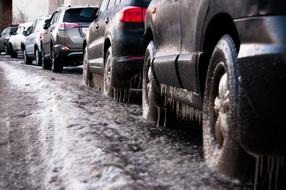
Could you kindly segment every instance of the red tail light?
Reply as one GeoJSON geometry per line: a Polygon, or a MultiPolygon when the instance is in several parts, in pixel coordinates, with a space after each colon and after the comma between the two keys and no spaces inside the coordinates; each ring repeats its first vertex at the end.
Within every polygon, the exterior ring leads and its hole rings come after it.
{"type": "Polygon", "coordinates": [[[58,24],[58,29],[61,30],[67,30],[73,28],[78,28],[81,26],[79,24],[73,23],[62,23],[58,24]]]}
{"type": "Polygon", "coordinates": [[[130,7],[132,6],[128,7],[127,7],[123,9],[120,13],[120,21],[123,22],[144,22],[146,13],[146,8],[134,7],[130,7]]]}

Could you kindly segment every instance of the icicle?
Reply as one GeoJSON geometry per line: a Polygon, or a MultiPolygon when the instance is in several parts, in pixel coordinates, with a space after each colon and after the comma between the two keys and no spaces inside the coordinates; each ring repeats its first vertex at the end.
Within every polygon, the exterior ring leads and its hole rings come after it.
{"type": "Polygon", "coordinates": [[[276,159],[276,166],[275,181],[275,189],[277,190],[278,189],[278,185],[279,179],[278,180],[279,175],[280,163],[280,158],[279,155],[276,159]]]}
{"type": "Polygon", "coordinates": [[[167,119],[167,109],[164,109],[164,127],[166,127],[167,119]]]}
{"type": "Polygon", "coordinates": [[[157,118],[157,127],[159,127],[160,123],[160,122],[161,108],[159,107],[157,107],[157,115],[158,113],[157,118]]]}
{"type": "Polygon", "coordinates": [[[269,181],[268,190],[271,190],[272,184],[272,178],[275,161],[275,158],[274,160],[272,156],[268,157],[270,158],[270,166],[269,181]]]}
{"type": "Polygon", "coordinates": [[[258,180],[259,176],[258,178],[259,174],[259,170],[260,160],[261,162],[260,156],[257,156],[256,159],[256,164],[255,175],[254,190],[257,190],[258,180]]]}
{"type": "Polygon", "coordinates": [[[122,89],[120,89],[119,92],[119,98],[118,102],[121,102],[122,98],[122,89]]]}
{"type": "Polygon", "coordinates": [[[262,177],[263,173],[263,168],[264,156],[261,156],[260,167],[260,177],[262,177]]]}

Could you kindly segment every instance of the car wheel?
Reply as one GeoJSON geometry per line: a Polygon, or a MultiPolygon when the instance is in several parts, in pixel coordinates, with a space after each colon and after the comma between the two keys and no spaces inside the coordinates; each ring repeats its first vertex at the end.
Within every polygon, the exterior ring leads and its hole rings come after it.
{"type": "Polygon", "coordinates": [[[42,58],[42,54],[37,47],[35,50],[36,63],[38,66],[42,66],[42,61],[43,63],[42,58]]]}
{"type": "Polygon", "coordinates": [[[44,51],[41,52],[43,53],[42,56],[43,60],[42,63],[42,67],[43,69],[47,69],[47,70],[51,69],[51,60],[50,59],[46,59],[45,56],[45,55],[44,51]]]}
{"type": "Polygon", "coordinates": [[[88,54],[87,49],[86,47],[84,52],[83,67],[83,73],[82,78],[83,76],[82,80],[84,85],[91,87],[93,87],[92,74],[89,69],[88,60],[88,54]]]}
{"type": "Polygon", "coordinates": [[[154,56],[155,51],[154,48],[154,43],[152,40],[147,47],[144,60],[143,71],[142,93],[142,99],[143,117],[151,121],[156,122],[158,118],[158,111],[156,106],[158,101],[157,99],[160,98],[159,88],[155,81],[154,75],[152,67],[152,63],[154,56]]]}
{"type": "Polygon", "coordinates": [[[15,51],[14,50],[12,45],[11,44],[7,45],[9,46],[8,49],[9,55],[10,53],[11,58],[17,58],[18,57],[18,53],[15,51]]]}
{"type": "Polygon", "coordinates": [[[27,52],[26,54],[26,49],[23,49],[23,53],[24,63],[25,64],[29,65],[32,64],[32,59],[28,57],[27,52]]]}
{"type": "Polygon", "coordinates": [[[238,105],[237,99],[238,83],[237,54],[234,42],[229,35],[224,35],[217,44],[213,52],[211,57],[206,80],[203,111],[203,136],[204,154],[207,165],[213,170],[219,172],[225,176],[230,178],[234,178],[242,180],[245,177],[250,158],[241,147],[238,141],[237,111],[238,105]]]}
{"type": "Polygon", "coordinates": [[[114,79],[113,74],[112,66],[113,64],[112,49],[110,46],[109,49],[107,51],[105,58],[104,70],[103,83],[103,94],[108,96],[113,97],[113,88],[112,84],[114,79]]]}
{"type": "Polygon", "coordinates": [[[51,68],[53,72],[57,73],[61,73],[63,70],[63,66],[60,61],[58,57],[57,59],[55,55],[55,51],[54,49],[51,51],[52,55],[52,64],[51,68]]]}
{"type": "Polygon", "coordinates": [[[9,55],[8,52],[8,47],[5,43],[4,48],[4,52],[8,55],[9,55]]]}

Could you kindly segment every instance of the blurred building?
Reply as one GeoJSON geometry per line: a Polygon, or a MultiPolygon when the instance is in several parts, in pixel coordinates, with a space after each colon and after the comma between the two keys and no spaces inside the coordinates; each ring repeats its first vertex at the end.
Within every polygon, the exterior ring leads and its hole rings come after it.
{"type": "MultiPolygon", "coordinates": [[[[101,1],[102,0],[9,0],[14,2],[13,3],[12,7],[13,13],[13,23],[20,23],[30,21],[32,21],[38,17],[41,16],[50,14],[54,10],[60,5],[64,4],[71,5],[81,5],[79,4],[88,5],[86,4],[93,5],[99,5],[101,1]]],[[[8,1],[6,0],[0,0],[1,1],[8,1]]]]}
{"type": "Polygon", "coordinates": [[[12,0],[0,0],[0,31],[10,24],[11,24],[12,20],[12,0]]]}

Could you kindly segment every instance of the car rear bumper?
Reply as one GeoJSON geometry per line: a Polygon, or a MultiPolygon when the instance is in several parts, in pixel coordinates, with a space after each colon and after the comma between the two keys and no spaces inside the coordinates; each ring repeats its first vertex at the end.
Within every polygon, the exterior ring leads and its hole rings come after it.
{"type": "Polygon", "coordinates": [[[284,146],[286,142],[286,119],[285,121],[286,98],[286,29],[285,25],[286,21],[286,16],[270,16],[266,17],[261,17],[237,20],[236,25],[241,40],[241,44],[238,56],[239,76],[238,96],[239,106],[238,112],[239,132],[239,139],[242,146],[249,152],[253,154],[263,155],[267,154],[274,155],[286,155],[286,149],[284,146]]]}
{"type": "Polygon", "coordinates": [[[83,61],[83,53],[82,49],[71,49],[64,45],[59,44],[54,46],[55,50],[56,57],[61,60],[64,66],[74,66],[81,65],[83,61]]]}

